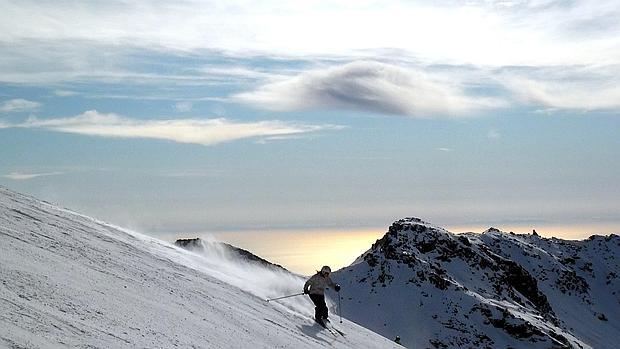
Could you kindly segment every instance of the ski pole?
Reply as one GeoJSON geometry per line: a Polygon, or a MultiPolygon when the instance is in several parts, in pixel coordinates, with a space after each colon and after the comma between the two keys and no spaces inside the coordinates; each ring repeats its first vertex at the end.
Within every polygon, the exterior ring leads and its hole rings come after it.
{"type": "Polygon", "coordinates": [[[265,300],[268,302],[270,301],[277,300],[287,298],[303,295],[305,293],[301,292],[303,293],[299,293],[285,296],[269,299],[265,300]]]}
{"type": "Polygon", "coordinates": [[[341,300],[340,291],[337,292],[338,296],[338,307],[340,319],[340,323],[342,323],[342,317],[341,300]]]}

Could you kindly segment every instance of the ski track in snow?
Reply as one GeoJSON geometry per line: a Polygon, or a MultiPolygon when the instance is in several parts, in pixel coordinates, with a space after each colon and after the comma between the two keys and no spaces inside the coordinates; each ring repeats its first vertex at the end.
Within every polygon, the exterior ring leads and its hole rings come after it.
{"type": "MultiPolygon", "coordinates": [[[[313,306],[306,297],[266,303],[265,298],[301,291],[304,279],[298,277],[224,259],[214,260],[144,235],[128,231],[35,199],[0,187],[0,347],[19,348],[243,348],[402,348],[391,341],[345,319],[335,327],[346,333],[346,337],[336,336],[316,325],[312,319],[313,306]],[[255,278],[243,278],[252,274],[255,278]]],[[[336,316],[332,305],[332,319],[336,316]]]]}

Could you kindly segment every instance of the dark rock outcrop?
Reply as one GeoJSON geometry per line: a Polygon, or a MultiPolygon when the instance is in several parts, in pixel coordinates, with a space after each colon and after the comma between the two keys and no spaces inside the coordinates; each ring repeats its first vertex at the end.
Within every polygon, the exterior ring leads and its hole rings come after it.
{"type": "MultiPolygon", "coordinates": [[[[272,263],[262,258],[255,255],[248,251],[226,243],[218,242],[210,242],[207,244],[214,244],[216,247],[221,249],[235,258],[248,262],[255,263],[268,268],[271,268],[287,272],[290,272],[280,265],[272,263]]],[[[205,244],[206,243],[199,238],[191,238],[187,239],[177,239],[174,243],[175,245],[189,250],[196,251],[206,254],[208,257],[209,249],[205,244]]]]}

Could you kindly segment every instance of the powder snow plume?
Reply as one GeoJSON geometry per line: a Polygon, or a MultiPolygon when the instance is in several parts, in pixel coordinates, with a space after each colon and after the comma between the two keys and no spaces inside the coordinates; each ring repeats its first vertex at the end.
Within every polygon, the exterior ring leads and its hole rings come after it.
{"type": "MultiPolygon", "coordinates": [[[[233,285],[255,296],[265,300],[290,295],[298,294],[303,292],[303,286],[307,278],[282,269],[264,265],[245,259],[236,253],[226,244],[209,235],[202,235],[199,241],[200,245],[189,249],[186,262],[193,268],[213,276],[228,284],[233,285]]],[[[283,307],[292,312],[309,317],[314,317],[314,306],[308,297],[304,295],[292,297],[269,302],[274,306],[283,307]]],[[[336,296],[328,291],[325,296],[332,315],[338,314],[338,310],[335,306],[335,302],[331,301],[329,296],[336,296]]]]}

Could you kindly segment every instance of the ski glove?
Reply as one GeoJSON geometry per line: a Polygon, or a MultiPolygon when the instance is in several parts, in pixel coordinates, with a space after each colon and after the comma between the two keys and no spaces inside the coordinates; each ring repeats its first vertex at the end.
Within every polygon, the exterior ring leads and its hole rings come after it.
{"type": "Polygon", "coordinates": [[[336,284],[334,288],[335,291],[338,292],[339,292],[341,288],[339,284],[336,284]]]}

